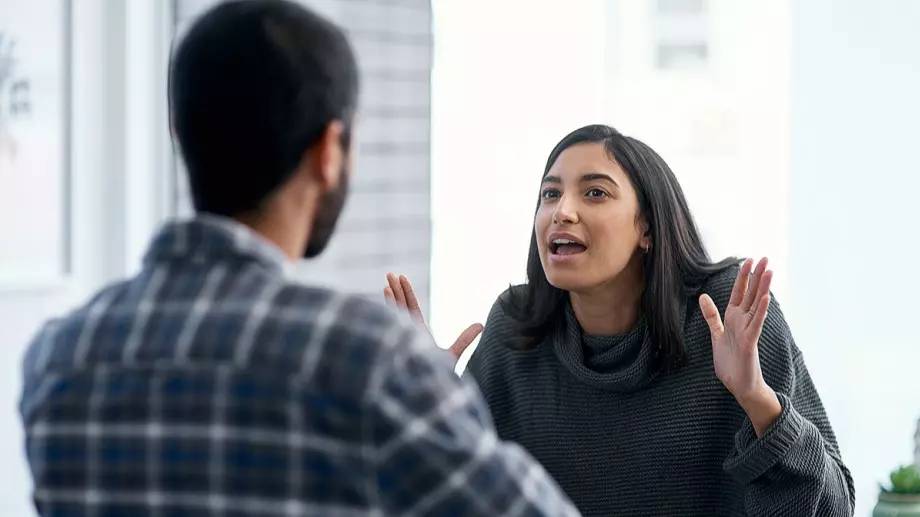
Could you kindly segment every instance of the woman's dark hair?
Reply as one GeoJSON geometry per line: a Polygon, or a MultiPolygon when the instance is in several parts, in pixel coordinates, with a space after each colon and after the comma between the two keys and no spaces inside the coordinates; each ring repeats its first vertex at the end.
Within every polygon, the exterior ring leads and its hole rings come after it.
{"type": "MultiPolygon", "coordinates": [[[[607,153],[627,174],[637,194],[639,210],[638,217],[645,217],[652,246],[644,258],[645,291],[642,296],[640,310],[645,315],[652,344],[657,344],[655,359],[657,367],[666,371],[676,369],[686,362],[686,353],[682,324],[683,300],[697,293],[707,278],[738,263],[738,258],[729,258],[717,263],[712,262],[705,249],[682,190],[674,174],[662,158],[646,144],[603,125],[589,125],[576,130],[564,137],[550,153],[544,172],[545,176],[563,151],[575,145],[589,143],[603,143],[607,153]]],[[[520,288],[513,289],[503,308],[517,323],[524,338],[524,347],[533,347],[563,319],[567,293],[549,284],[542,266],[534,232],[531,239],[527,265],[528,283],[520,288]]]]}

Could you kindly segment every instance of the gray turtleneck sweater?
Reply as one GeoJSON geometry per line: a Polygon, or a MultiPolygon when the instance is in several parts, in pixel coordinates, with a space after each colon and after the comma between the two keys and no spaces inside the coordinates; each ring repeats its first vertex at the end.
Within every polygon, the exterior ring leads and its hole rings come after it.
{"type": "MultiPolygon", "coordinates": [[[[521,444],[545,466],[586,516],[747,516],[751,517],[852,516],[855,493],[851,476],[841,459],[836,441],[820,400],[778,305],[773,300],[758,347],[765,381],[778,393],[783,409],[781,416],[759,440],[743,410],[714,374],[710,336],[695,299],[687,299],[684,327],[690,363],[672,374],[655,374],[651,366],[651,347],[642,318],[631,332],[614,336],[584,335],[569,308],[565,322],[530,351],[509,347],[516,336],[515,326],[497,302],[489,315],[481,341],[467,368],[481,388],[501,437],[521,444]]],[[[704,288],[724,314],[737,268],[713,276],[704,288]]]]}

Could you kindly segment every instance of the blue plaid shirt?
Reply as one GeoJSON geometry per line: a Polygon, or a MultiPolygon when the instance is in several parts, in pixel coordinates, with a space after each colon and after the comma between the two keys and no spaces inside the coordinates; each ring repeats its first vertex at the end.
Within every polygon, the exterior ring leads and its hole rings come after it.
{"type": "Polygon", "coordinates": [[[24,389],[21,404],[28,458],[34,478],[34,503],[43,516],[342,516],[429,515],[435,516],[572,515],[578,514],[541,467],[517,446],[499,441],[477,388],[454,374],[450,359],[406,316],[363,298],[300,285],[285,279],[285,260],[279,250],[239,224],[213,217],[168,225],[154,240],[139,276],[107,288],[69,315],[46,324],[28,349],[24,363],[24,389]]]}

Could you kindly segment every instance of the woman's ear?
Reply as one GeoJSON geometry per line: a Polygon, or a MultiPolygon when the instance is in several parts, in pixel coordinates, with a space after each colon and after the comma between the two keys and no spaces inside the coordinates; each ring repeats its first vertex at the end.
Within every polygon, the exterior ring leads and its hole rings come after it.
{"type": "Polygon", "coordinates": [[[651,249],[652,243],[648,222],[646,217],[643,215],[638,218],[637,223],[637,227],[639,235],[639,247],[647,251],[651,249]]]}

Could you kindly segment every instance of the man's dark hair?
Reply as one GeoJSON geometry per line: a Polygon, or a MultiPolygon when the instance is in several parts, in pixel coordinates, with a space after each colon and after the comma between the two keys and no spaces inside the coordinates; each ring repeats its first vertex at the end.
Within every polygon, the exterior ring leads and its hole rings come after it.
{"type": "Polygon", "coordinates": [[[170,68],[169,88],[171,123],[186,165],[194,205],[197,211],[227,216],[234,216],[258,210],[267,198],[290,179],[308,149],[319,141],[331,121],[341,120],[347,128],[342,142],[347,148],[349,130],[358,101],[358,70],[353,52],[343,32],[332,23],[297,3],[283,0],[237,0],[220,4],[196,20],[175,51],[170,68]]]}

